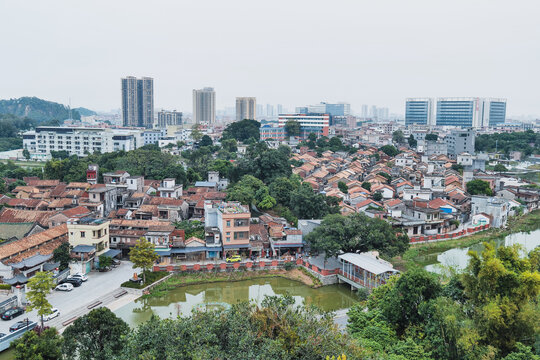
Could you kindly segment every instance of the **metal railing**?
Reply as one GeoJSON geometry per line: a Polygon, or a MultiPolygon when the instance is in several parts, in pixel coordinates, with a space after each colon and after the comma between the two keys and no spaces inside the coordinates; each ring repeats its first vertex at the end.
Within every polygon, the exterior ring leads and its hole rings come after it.
{"type": "Polygon", "coordinates": [[[29,322],[28,325],[5,336],[1,338],[0,339],[0,352],[5,350],[9,348],[12,341],[22,336],[25,332],[33,329],[37,326],[37,322],[29,322]]]}

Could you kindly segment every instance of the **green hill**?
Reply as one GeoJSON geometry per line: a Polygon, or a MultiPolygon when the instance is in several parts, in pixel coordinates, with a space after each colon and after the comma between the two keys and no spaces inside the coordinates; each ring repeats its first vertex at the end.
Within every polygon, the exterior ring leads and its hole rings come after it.
{"type": "Polygon", "coordinates": [[[81,116],[89,116],[96,115],[98,114],[94,111],[86,108],[80,107],[78,108],[74,108],[73,111],[77,111],[81,116]]]}
{"type": "MultiPolygon", "coordinates": [[[[62,121],[69,118],[69,111],[67,107],[61,104],[37,98],[38,97],[21,97],[23,98],[4,100],[0,100],[0,114],[12,114],[21,117],[27,117],[39,122],[44,121],[57,120],[62,121]]],[[[80,113],[73,109],[72,114],[73,119],[80,119],[80,113]]]]}

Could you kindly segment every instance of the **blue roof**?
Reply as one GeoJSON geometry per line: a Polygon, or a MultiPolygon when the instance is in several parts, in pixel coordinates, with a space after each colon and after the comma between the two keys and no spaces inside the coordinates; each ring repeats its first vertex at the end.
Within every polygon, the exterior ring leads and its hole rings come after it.
{"type": "Polygon", "coordinates": [[[237,245],[224,245],[224,248],[227,249],[234,249],[245,248],[249,248],[250,245],[248,244],[239,244],[237,245]]]}
{"type": "Polygon", "coordinates": [[[218,184],[214,182],[202,181],[198,181],[195,183],[195,187],[214,187],[218,184]]]}
{"type": "Polygon", "coordinates": [[[102,254],[102,255],[113,258],[121,253],[121,250],[113,249],[109,249],[108,251],[102,254]]]}
{"type": "Polygon", "coordinates": [[[89,253],[95,251],[95,247],[91,245],[76,245],[72,250],[72,252],[83,253],[89,253]]]}
{"type": "Polygon", "coordinates": [[[181,253],[191,253],[196,252],[205,251],[209,250],[205,247],[204,246],[200,247],[195,247],[177,248],[173,248],[171,251],[172,254],[181,253]]]}

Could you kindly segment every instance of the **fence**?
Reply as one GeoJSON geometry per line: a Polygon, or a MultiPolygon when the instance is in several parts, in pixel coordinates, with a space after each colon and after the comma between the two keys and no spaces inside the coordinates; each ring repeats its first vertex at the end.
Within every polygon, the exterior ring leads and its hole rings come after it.
{"type": "Polygon", "coordinates": [[[244,270],[259,270],[283,268],[285,263],[290,261],[286,260],[269,260],[271,261],[262,260],[260,261],[251,261],[231,263],[201,264],[180,264],[156,265],[153,267],[153,271],[182,272],[216,271],[232,271],[241,269],[244,270]]]}
{"type": "Polygon", "coordinates": [[[38,324],[35,322],[30,322],[27,327],[22,328],[18,330],[4,336],[4,337],[0,338],[0,352],[5,350],[9,348],[12,341],[22,336],[25,332],[33,329],[38,324]]]}
{"type": "Polygon", "coordinates": [[[435,242],[459,238],[467,235],[471,235],[477,232],[485,230],[491,226],[488,224],[472,228],[464,229],[458,232],[452,233],[440,234],[434,235],[430,235],[414,236],[410,237],[410,243],[422,243],[435,242]]]}

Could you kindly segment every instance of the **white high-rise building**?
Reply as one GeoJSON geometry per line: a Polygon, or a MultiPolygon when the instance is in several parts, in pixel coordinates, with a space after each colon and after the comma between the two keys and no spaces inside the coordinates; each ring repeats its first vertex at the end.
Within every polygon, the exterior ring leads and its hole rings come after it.
{"type": "Polygon", "coordinates": [[[215,122],[216,109],[215,106],[215,93],[214,88],[207,87],[198,90],[196,89],[193,90],[193,119],[194,123],[205,123],[214,124],[215,122]]]}

